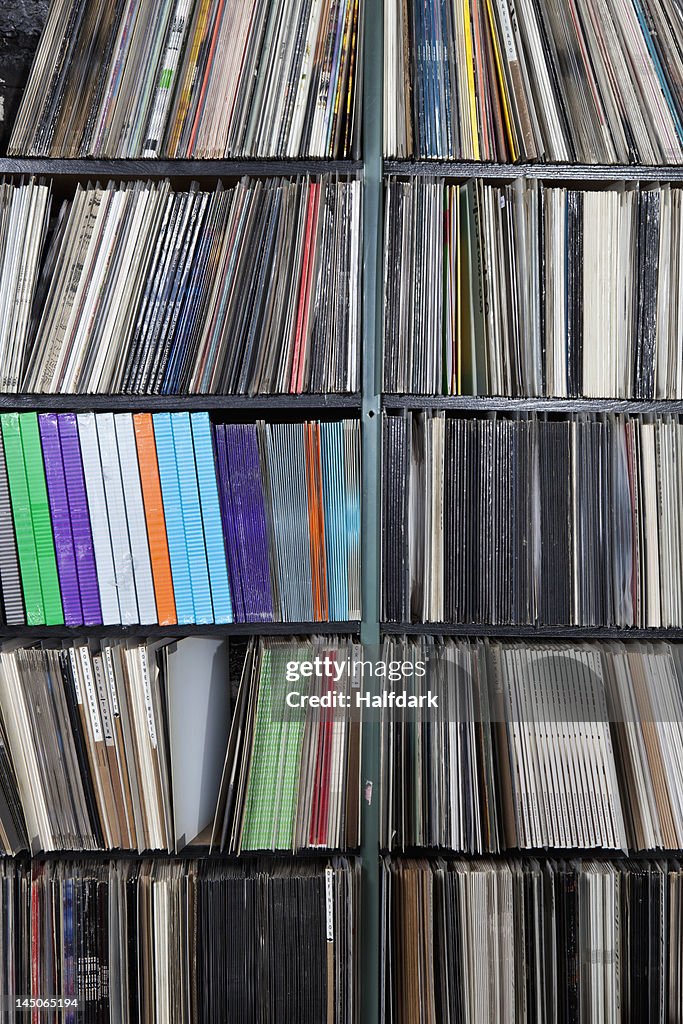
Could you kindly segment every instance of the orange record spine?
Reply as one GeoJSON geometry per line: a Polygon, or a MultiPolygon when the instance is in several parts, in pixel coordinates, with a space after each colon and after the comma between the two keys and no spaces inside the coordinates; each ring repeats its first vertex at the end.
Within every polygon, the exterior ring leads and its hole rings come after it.
{"type": "Polygon", "coordinates": [[[176,624],[177,620],[164,512],[151,413],[137,413],[133,418],[150,554],[155,595],[160,625],[176,624]]]}

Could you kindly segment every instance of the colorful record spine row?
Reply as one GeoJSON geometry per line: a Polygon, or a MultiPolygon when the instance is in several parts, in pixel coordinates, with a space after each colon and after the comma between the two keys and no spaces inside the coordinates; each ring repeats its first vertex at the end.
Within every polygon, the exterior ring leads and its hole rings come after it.
{"type": "Polygon", "coordinates": [[[350,577],[356,606],[359,602],[357,539],[346,529],[349,504],[358,508],[359,498],[347,495],[346,486],[357,489],[359,452],[352,422],[283,425],[295,452],[307,436],[311,451],[298,450],[297,478],[282,468],[274,503],[271,488],[272,467],[262,449],[271,442],[273,460],[282,461],[284,448],[278,445],[278,425],[224,425],[213,429],[207,413],[5,413],[1,414],[0,477],[0,579],[6,624],[32,626],[222,624],[236,620],[271,621],[282,616],[293,621],[327,620],[331,613],[340,620],[349,618],[350,577]],[[288,601],[288,546],[298,536],[304,563],[294,574],[298,592],[288,601]],[[299,486],[298,503],[284,508],[292,487],[299,486]],[[244,435],[252,460],[246,459],[239,435],[244,435]]]}

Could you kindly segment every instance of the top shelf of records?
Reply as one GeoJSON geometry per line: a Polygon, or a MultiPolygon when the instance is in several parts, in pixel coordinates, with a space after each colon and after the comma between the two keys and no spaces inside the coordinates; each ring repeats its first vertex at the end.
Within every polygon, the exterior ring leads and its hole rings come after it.
{"type": "Polygon", "coordinates": [[[36,157],[202,160],[237,158],[278,159],[360,157],[364,0],[330,0],[292,4],[226,3],[222,0],[167,0],[163,4],[111,3],[106,0],[54,0],[50,8],[8,144],[9,155],[36,157]]]}
{"type": "Polygon", "coordinates": [[[538,161],[550,163],[676,165],[683,161],[683,15],[675,0],[570,0],[545,4],[537,0],[457,0],[448,4],[410,0],[386,0],[384,7],[384,152],[388,157],[524,163],[538,161]]]}
{"type": "Polygon", "coordinates": [[[452,0],[450,4],[396,0],[385,1],[383,39],[365,35],[365,1],[355,0],[274,4],[217,0],[166,0],[162,5],[109,4],[104,0],[53,0],[11,130],[2,173],[196,175],[209,176],[350,170],[361,158],[364,59],[384,59],[384,152],[394,173],[425,173],[414,161],[438,161],[441,173],[470,177],[478,166],[491,178],[525,175],[559,178],[677,177],[683,174],[683,18],[675,0],[566,0],[548,5],[536,0],[452,0]]]}

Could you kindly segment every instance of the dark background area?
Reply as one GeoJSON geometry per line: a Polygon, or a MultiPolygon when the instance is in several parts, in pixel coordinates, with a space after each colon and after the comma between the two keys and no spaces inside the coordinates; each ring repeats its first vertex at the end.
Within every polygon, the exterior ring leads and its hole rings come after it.
{"type": "Polygon", "coordinates": [[[22,92],[28,77],[33,58],[49,7],[49,0],[0,0],[0,154],[6,154],[8,139],[22,92]]]}

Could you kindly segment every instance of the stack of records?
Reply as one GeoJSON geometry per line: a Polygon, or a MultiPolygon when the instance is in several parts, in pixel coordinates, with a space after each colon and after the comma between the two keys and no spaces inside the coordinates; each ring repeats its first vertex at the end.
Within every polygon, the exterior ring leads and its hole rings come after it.
{"type": "Polygon", "coordinates": [[[413,718],[385,708],[382,721],[381,845],[386,849],[440,848],[465,853],[497,852],[504,849],[588,849],[675,850],[683,848],[683,653],[677,645],[531,644],[429,640],[386,642],[385,658],[427,666],[418,691],[436,698],[438,711],[413,718]]]}
{"type": "MultiPolygon", "coordinates": [[[[326,861],[290,861],[275,865],[265,862],[252,869],[223,867],[209,863],[199,868],[195,884],[197,933],[196,948],[189,951],[197,960],[197,1013],[188,1024],[224,1024],[227,1010],[235,1020],[251,1021],[324,1022],[328,1024],[358,1024],[360,1016],[358,969],[360,954],[360,863],[351,859],[337,858],[326,861]]],[[[167,1024],[176,1024],[173,1011],[167,1024]]]]}
{"type": "Polygon", "coordinates": [[[4,311],[0,340],[4,390],[44,393],[124,392],[129,394],[354,392],[359,388],[361,224],[361,180],[327,177],[251,180],[205,192],[193,184],[187,191],[171,191],[169,181],[77,186],[73,199],[62,203],[41,265],[48,186],[1,186],[8,211],[3,219],[0,205],[0,311],[4,311]]]}
{"type": "Polygon", "coordinates": [[[554,417],[547,414],[510,414],[468,418],[432,413],[384,414],[383,481],[383,617],[389,621],[660,627],[683,626],[683,521],[680,496],[683,492],[683,424],[675,415],[656,418],[606,414],[578,414],[554,417]]]}
{"type": "Polygon", "coordinates": [[[8,745],[6,731],[2,715],[0,719],[0,857],[17,855],[21,851],[28,849],[29,844],[24,815],[19,794],[17,779],[12,760],[12,755],[8,745]]]}
{"type": "Polygon", "coordinates": [[[0,897],[3,927],[0,937],[0,976],[9,1021],[51,1021],[132,1024],[223,1024],[226,1020],[249,1021],[325,1022],[329,1024],[355,1024],[359,1021],[356,934],[359,905],[360,871],[356,862],[341,859],[295,864],[259,862],[246,866],[188,860],[95,862],[89,860],[0,864],[0,897]],[[48,1000],[47,1009],[30,1009],[32,1000],[48,1000]]]}
{"type": "Polygon", "coordinates": [[[4,609],[9,624],[47,625],[230,622],[233,618],[225,550],[221,536],[221,518],[211,427],[207,413],[112,414],[3,413],[0,417],[3,459],[0,468],[0,490],[4,496],[1,524],[5,556],[0,571],[4,609]]]}
{"type": "Polygon", "coordinates": [[[34,851],[113,849],[178,849],[197,837],[210,824],[215,809],[230,720],[230,700],[224,644],[214,639],[188,638],[176,643],[112,642],[95,649],[82,641],[56,649],[13,649],[0,652],[0,713],[7,746],[3,746],[0,835],[17,834],[10,852],[29,847],[34,851]]]}
{"type": "Polygon", "coordinates": [[[208,413],[30,413],[1,414],[0,475],[0,585],[6,622],[13,625],[211,624],[237,621],[319,621],[360,618],[360,468],[359,427],[356,421],[267,424],[211,425],[208,413]]]}
{"type": "Polygon", "coordinates": [[[360,425],[356,420],[330,422],[275,424],[228,424],[215,426],[218,474],[231,585],[236,620],[249,622],[282,621],[346,621],[360,618],[360,425]]]}
{"type": "Polygon", "coordinates": [[[39,277],[41,255],[48,227],[50,208],[50,186],[31,180],[27,183],[15,184],[4,180],[0,186],[0,368],[0,392],[18,390],[31,330],[32,305],[39,277]]]}
{"type": "Polygon", "coordinates": [[[439,861],[386,861],[383,870],[384,940],[385,951],[383,1024],[459,1024],[464,1020],[485,1024],[545,1024],[550,1021],[615,1024],[623,1021],[662,1024],[680,1019],[683,996],[680,955],[682,872],[679,862],[519,861],[439,861]]]}
{"type": "Polygon", "coordinates": [[[627,185],[580,190],[521,180],[502,186],[475,180],[459,186],[436,179],[389,180],[386,193],[384,295],[384,390],[391,392],[524,396],[663,399],[683,397],[682,306],[683,190],[665,185],[627,185]]]}
{"type": "Polygon", "coordinates": [[[683,156],[683,20],[676,0],[557,0],[549,5],[537,0],[448,0],[387,0],[384,41],[384,149],[386,156],[494,161],[524,161],[663,164],[680,163],[683,156]]]}
{"type": "Polygon", "coordinates": [[[309,642],[261,641],[251,644],[244,665],[228,747],[214,830],[214,841],[232,852],[251,850],[296,850],[315,847],[345,849],[359,846],[361,722],[352,718],[349,707],[314,707],[302,700],[331,693],[350,695],[349,683],[338,683],[333,665],[348,660],[352,645],[335,638],[313,640],[309,642]],[[315,664],[316,657],[321,663],[320,675],[298,679],[295,688],[289,680],[290,668],[300,663],[315,664]],[[292,708],[288,695],[297,702],[292,708]]]}
{"type": "Polygon", "coordinates": [[[66,157],[151,157],[217,159],[240,156],[269,157],[345,157],[359,153],[363,23],[363,0],[270,4],[252,0],[174,0],[142,5],[136,0],[55,0],[50,10],[10,140],[9,152],[14,155],[66,157]]]}

